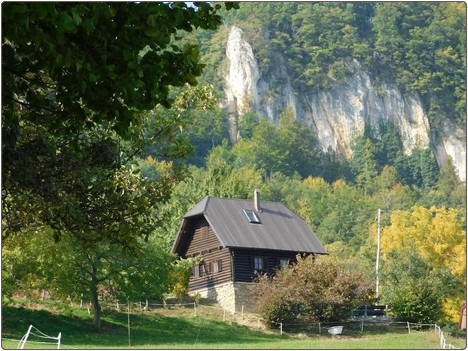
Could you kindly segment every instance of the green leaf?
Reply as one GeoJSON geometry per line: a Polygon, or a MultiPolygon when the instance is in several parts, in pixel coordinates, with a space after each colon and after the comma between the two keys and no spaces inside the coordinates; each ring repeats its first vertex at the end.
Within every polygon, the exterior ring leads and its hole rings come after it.
{"type": "Polygon", "coordinates": [[[72,16],[74,24],[78,26],[79,25],[82,23],[82,20],[79,13],[78,14],[78,10],[76,7],[72,9],[72,16]]]}
{"type": "Polygon", "coordinates": [[[92,83],[96,82],[98,79],[98,78],[95,74],[91,73],[89,75],[89,81],[92,83]]]}
{"type": "Polygon", "coordinates": [[[160,36],[160,32],[159,28],[155,27],[147,27],[143,29],[143,31],[145,34],[147,36],[154,39],[159,37],[160,36]]]}
{"type": "Polygon", "coordinates": [[[76,31],[76,26],[73,20],[73,18],[66,13],[65,12],[61,12],[60,17],[60,22],[62,26],[63,29],[67,32],[75,33],[76,31]]]}
{"type": "Polygon", "coordinates": [[[88,34],[92,33],[95,29],[95,27],[94,22],[90,19],[85,19],[82,25],[86,33],[88,34]]]}
{"type": "Polygon", "coordinates": [[[159,17],[160,18],[159,14],[152,14],[147,17],[146,24],[151,27],[153,27],[157,26],[158,22],[159,17]]]}

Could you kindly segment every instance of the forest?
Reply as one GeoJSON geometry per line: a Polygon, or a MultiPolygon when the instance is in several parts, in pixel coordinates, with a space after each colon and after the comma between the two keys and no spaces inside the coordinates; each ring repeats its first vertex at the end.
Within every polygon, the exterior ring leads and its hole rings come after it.
{"type": "Polygon", "coordinates": [[[435,131],[443,118],[451,118],[459,125],[466,125],[466,14],[465,3],[294,3],[266,3],[217,4],[199,3],[197,11],[185,4],[102,4],[34,5],[10,4],[3,34],[4,57],[2,61],[4,113],[2,120],[2,302],[17,294],[38,297],[45,289],[55,298],[93,300],[95,317],[101,314],[98,298],[104,293],[114,299],[161,299],[181,289],[187,268],[169,253],[184,214],[207,195],[232,198],[253,198],[253,189],[258,186],[263,201],[279,201],[304,218],[328,250],[331,259],[374,280],[377,243],[377,212],[381,209],[382,245],[381,302],[401,307],[394,310],[403,317],[407,305],[417,312],[410,317],[421,322],[429,304],[435,320],[457,324],[466,289],[466,184],[460,181],[450,160],[439,167],[430,149],[419,149],[405,155],[399,133],[391,124],[380,124],[378,134],[371,130],[354,140],[351,160],[320,149],[312,132],[286,109],[276,125],[252,112],[244,115],[239,126],[241,138],[235,145],[229,142],[226,112],[219,106],[227,25],[235,23],[242,25],[259,58],[261,69],[267,72],[277,50],[288,54],[287,64],[297,84],[324,90],[348,76],[346,60],[354,58],[366,65],[376,81],[385,77],[395,79],[402,89],[414,90],[421,95],[435,131]],[[29,42],[29,26],[35,26],[37,41],[29,42]],[[48,15],[53,16],[57,30],[52,37],[48,15]],[[93,42],[98,38],[105,44],[86,47],[82,40],[93,42]],[[43,57],[38,56],[33,45],[41,47],[43,57]],[[121,32],[120,23],[133,23],[121,32]],[[167,17],[163,27],[156,18],[167,17]],[[264,36],[270,35],[270,44],[265,46],[264,36]]]}
{"type": "Polygon", "coordinates": [[[234,24],[243,30],[246,41],[251,44],[262,74],[268,74],[279,54],[286,55],[286,69],[296,85],[308,89],[323,90],[343,83],[353,72],[349,60],[357,60],[376,82],[395,81],[401,89],[416,92],[422,99],[432,127],[436,129],[441,127],[441,119],[450,118],[461,127],[466,125],[466,4],[454,2],[445,3],[435,2],[402,3],[354,2],[316,2],[312,3],[288,2],[273,2],[251,3],[246,2],[235,12],[226,12],[223,16],[223,26],[216,31],[199,33],[194,31],[188,35],[190,42],[196,42],[200,45],[203,59],[206,65],[201,81],[213,84],[218,89],[222,88],[227,58],[224,52],[230,26],[234,24]]]}

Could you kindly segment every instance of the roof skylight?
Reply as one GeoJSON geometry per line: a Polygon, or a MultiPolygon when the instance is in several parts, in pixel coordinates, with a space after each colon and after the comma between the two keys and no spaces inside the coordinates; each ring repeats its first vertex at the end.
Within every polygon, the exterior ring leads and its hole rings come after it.
{"type": "Polygon", "coordinates": [[[261,224],[261,223],[255,212],[252,210],[245,210],[245,209],[243,210],[247,217],[250,223],[257,224],[261,224]]]}

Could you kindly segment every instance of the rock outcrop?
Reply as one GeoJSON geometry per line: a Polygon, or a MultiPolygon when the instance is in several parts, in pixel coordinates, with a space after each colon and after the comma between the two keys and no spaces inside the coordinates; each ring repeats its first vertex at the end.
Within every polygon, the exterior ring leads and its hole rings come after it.
{"type": "Polygon", "coordinates": [[[387,83],[375,86],[366,72],[362,70],[357,61],[349,63],[355,73],[345,84],[322,92],[313,92],[295,89],[288,76],[283,59],[279,57],[273,68],[269,70],[268,75],[261,76],[252,48],[242,37],[242,30],[232,26],[229,36],[226,52],[230,63],[225,85],[226,105],[230,114],[231,138],[234,142],[238,137],[237,125],[243,114],[250,110],[254,110],[260,115],[277,123],[281,112],[289,107],[294,111],[296,118],[306,122],[309,127],[314,129],[323,150],[333,150],[348,157],[352,157],[351,142],[356,136],[363,134],[365,126],[369,126],[377,132],[379,124],[383,121],[388,121],[398,128],[402,137],[404,152],[409,155],[413,149],[433,147],[438,163],[442,165],[447,157],[451,157],[461,180],[466,181],[466,130],[458,130],[448,122],[443,130],[436,135],[431,132],[428,119],[418,95],[410,92],[402,93],[395,84],[387,83]]]}

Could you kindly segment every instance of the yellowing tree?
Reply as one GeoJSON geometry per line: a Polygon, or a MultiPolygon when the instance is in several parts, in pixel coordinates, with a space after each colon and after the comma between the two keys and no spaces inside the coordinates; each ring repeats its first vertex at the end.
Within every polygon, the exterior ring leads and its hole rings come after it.
{"type": "MultiPolygon", "coordinates": [[[[432,207],[428,209],[417,205],[410,211],[395,211],[391,217],[391,225],[382,229],[382,255],[384,260],[392,252],[399,252],[410,249],[418,254],[435,269],[447,269],[463,283],[463,287],[466,287],[466,245],[465,220],[463,214],[458,209],[447,209],[432,207]]],[[[462,301],[465,297],[463,293],[455,293],[446,301],[444,312],[452,321],[457,321],[459,316],[458,311],[462,301]]]]}

